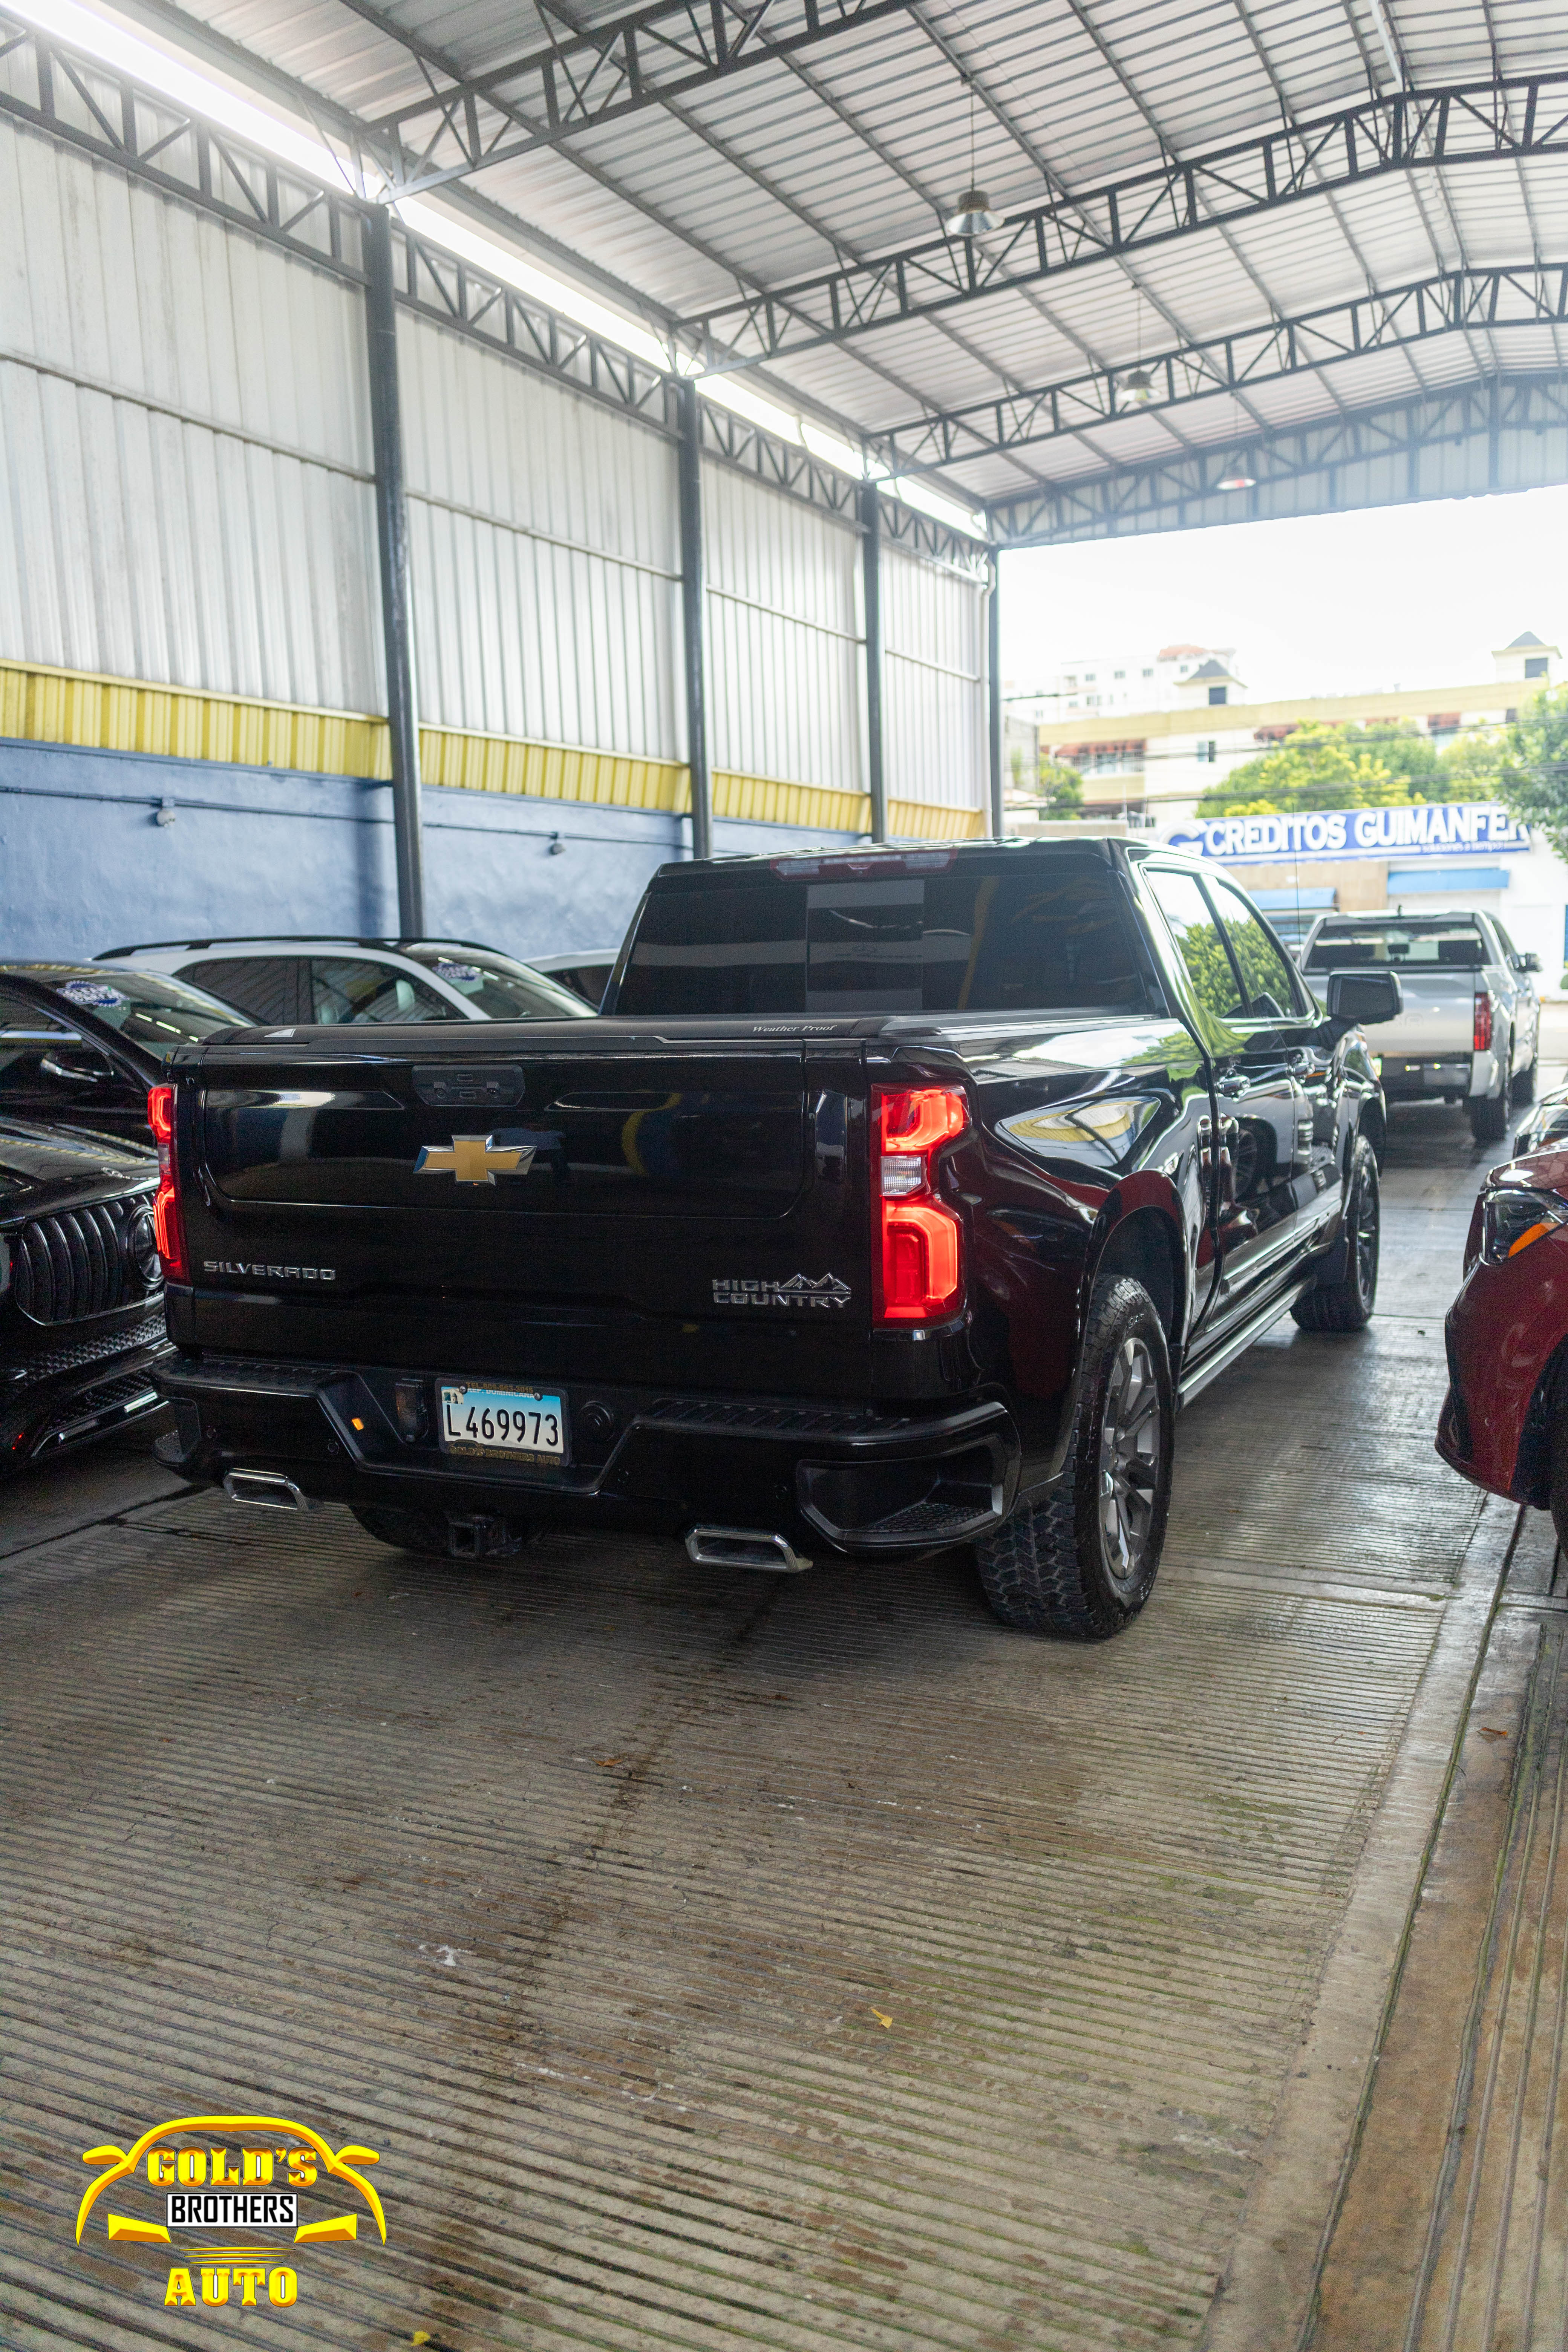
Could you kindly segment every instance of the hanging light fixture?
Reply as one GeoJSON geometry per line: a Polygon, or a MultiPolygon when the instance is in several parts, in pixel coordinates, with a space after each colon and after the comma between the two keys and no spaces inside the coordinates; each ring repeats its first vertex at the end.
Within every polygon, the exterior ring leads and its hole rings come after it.
{"type": "Polygon", "coordinates": [[[1121,379],[1122,392],[1138,406],[1147,406],[1152,396],[1153,387],[1152,378],[1140,365],[1121,379]]]}
{"type": "Polygon", "coordinates": [[[989,194],[976,184],[974,93],[973,82],[965,75],[970,95],[970,184],[958,198],[952,211],[944,217],[942,226],[947,235],[976,239],[1000,226],[1001,215],[993,210],[989,194]]]}
{"type": "Polygon", "coordinates": [[[1256,478],[1239,471],[1228,475],[1218,481],[1215,487],[1221,491],[1243,491],[1256,487],[1256,478]]]}

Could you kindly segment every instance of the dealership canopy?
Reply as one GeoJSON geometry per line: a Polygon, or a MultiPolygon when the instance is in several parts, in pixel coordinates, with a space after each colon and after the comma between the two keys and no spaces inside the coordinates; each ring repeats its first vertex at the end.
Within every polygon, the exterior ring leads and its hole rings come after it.
{"type": "MultiPolygon", "coordinates": [[[[1323,0],[1290,7],[1230,0],[1110,9],[1080,0],[1021,0],[983,8],[936,0],[646,0],[644,5],[393,5],[393,0],[204,0],[196,9],[130,0],[143,35],[308,132],[353,191],[501,243],[544,285],[561,280],[674,369],[702,374],[732,434],[777,432],[823,463],[885,469],[950,502],[998,541],[1037,541],[1507,487],[1568,474],[1568,400],[1561,378],[1568,307],[1568,88],[1558,12],[1544,0],[1323,0]]],[[[66,104],[60,71],[34,82],[15,58],[4,106],[73,121],[85,144],[124,139],[113,107],[66,104]]],[[[29,0],[25,44],[69,46],[89,13],[71,0],[29,0]]]]}

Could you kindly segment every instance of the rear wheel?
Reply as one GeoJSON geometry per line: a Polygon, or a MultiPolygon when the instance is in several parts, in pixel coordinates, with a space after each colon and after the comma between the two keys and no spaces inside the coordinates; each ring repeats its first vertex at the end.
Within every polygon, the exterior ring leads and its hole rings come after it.
{"type": "Polygon", "coordinates": [[[983,1590],[994,1614],[1012,1628],[1081,1640],[1103,1639],[1121,1631],[1142,1609],[1155,1581],[1169,1504],[1174,1406],[1165,1330],[1149,1292],[1131,1277],[1111,1276],[1095,1286],[1084,1339],[1078,1400],[1063,1482],[1043,1503],[1021,1507],[1006,1524],[975,1546],[983,1590]]]}
{"type": "Polygon", "coordinates": [[[1380,1245],[1380,1197],[1376,1160],[1369,1142],[1359,1137],[1355,1144],[1345,1208],[1345,1251],[1343,1269],[1338,1280],[1308,1291],[1290,1310],[1297,1324],[1307,1330],[1349,1332],[1363,1329],[1370,1319],[1375,1304],[1380,1245]]]}
{"type": "Polygon", "coordinates": [[[1479,1143],[1492,1143],[1501,1140],[1506,1133],[1512,1115],[1513,1084],[1510,1066],[1512,1044],[1510,1039],[1500,1048],[1500,1055],[1503,1067],[1502,1078],[1497,1097],[1487,1098],[1471,1097],[1467,1106],[1474,1139],[1479,1143]]]}

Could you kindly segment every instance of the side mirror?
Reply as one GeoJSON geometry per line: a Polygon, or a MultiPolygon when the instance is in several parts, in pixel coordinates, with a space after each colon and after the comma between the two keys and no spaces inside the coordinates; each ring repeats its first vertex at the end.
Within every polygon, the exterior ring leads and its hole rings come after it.
{"type": "Polygon", "coordinates": [[[40,1057],[38,1067],[42,1073],[57,1080],[79,1087],[94,1088],[106,1084],[111,1074],[107,1065],[83,1058],[67,1059],[57,1054],[46,1054],[40,1057]]]}
{"type": "Polygon", "coordinates": [[[1329,1022],[1342,1031],[1351,1027],[1380,1024],[1397,1018],[1404,1010],[1402,985],[1398,972],[1389,968],[1363,968],[1333,971],[1327,977],[1326,998],[1329,1022]]]}
{"type": "Polygon", "coordinates": [[[1517,954],[1513,960],[1514,969],[1522,973],[1539,973],[1542,969],[1542,960],[1537,951],[1528,950],[1517,954]]]}

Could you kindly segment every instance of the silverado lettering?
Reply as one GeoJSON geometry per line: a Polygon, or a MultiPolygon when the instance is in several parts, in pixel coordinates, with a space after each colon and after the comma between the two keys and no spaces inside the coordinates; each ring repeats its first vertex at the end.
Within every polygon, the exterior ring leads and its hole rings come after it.
{"type": "Polygon", "coordinates": [[[275,1279],[316,1280],[330,1282],[336,1279],[336,1268],[208,1259],[203,1261],[205,1272],[247,1276],[275,1279]]]}

